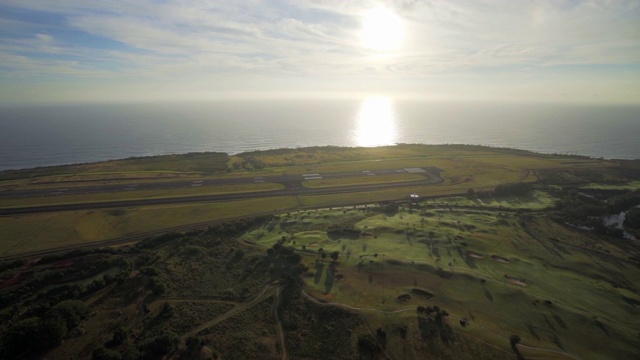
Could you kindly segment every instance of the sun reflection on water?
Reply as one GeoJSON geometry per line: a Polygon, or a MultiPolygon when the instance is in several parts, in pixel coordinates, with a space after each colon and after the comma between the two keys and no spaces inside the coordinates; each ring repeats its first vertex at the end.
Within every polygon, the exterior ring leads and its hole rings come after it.
{"type": "Polygon", "coordinates": [[[363,101],[359,112],[357,118],[355,134],[355,143],[359,146],[372,146],[393,145],[396,141],[396,122],[393,110],[393,104],[390,98],[384,97],[372,97],[363,101]]]}

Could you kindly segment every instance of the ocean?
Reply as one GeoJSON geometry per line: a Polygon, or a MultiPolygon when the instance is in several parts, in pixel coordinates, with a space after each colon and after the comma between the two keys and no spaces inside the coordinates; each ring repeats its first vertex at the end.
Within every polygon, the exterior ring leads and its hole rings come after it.
{"type": "Polygon", "coordinates": [[[553,105],[547,104],[504,104],[494,103],[402,101],[381,97],[374,97],[361,100],[249,100],[201,102],[196,103],[60,105],[0,108],[0,170],[100,161],[138,156],[210,151],[225,152],[231,154],[255,150],[328,145],[345,146],[374,146],[404,143],[445,144],[473,144],[521,149],[544,153],[574,154],[595,157],[622,159],[640,159],[640,106],[553,105]]]}

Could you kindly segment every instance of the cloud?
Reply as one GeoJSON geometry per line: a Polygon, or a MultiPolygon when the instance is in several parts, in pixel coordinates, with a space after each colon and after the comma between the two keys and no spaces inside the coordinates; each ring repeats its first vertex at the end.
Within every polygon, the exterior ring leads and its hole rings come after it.
{"type": "Polygon", "coordinates": [[[315,1],[307,0],[203,2],[194,0],[129,1],[39,0],[6,0],[2,6],[52,14],[63,19],[57,23],[37,24],[26,18],[10,18],[0,15],[3,28],[16,30],[0,39],[0,60],[5,78],[52,76],[84,78],[92,73],[145,82],[162,80],[187,86],[190,82],[220,84],[212,87],[217,89],[252,90],[255,83],[269,90],[269,81],[283,91],[334,89],[361,91],[372,89],[429,89],[426,83],[436,78],[470,82],[489,73],[525,78],[533,72],[545,72],[548,68],[571,67],[588,72],[585,66],[630,67],[640,68],[640,2],[634,1],[505,1],[473,0],[463,1],[427,0],[369,1],[315,1]],[[398,13],[405,23],[407,39],[403,48],[387,54],[371,52],[362,46],[359,35],[363,13],[381,2],[398,13]]]}

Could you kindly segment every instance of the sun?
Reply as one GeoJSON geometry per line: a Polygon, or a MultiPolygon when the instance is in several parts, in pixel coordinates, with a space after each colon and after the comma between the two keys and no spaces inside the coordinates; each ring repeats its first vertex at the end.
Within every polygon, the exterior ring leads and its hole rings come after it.
{"type": "Polygon", "coordinates": [[[380,6],[369,10],[364,14],[362,23],[361,38],[363,46],[370,49],[383,52],[397,50],[400,46],[404,38],[404,25],[402,20],[394,11],[382,6],[380,6]]]}

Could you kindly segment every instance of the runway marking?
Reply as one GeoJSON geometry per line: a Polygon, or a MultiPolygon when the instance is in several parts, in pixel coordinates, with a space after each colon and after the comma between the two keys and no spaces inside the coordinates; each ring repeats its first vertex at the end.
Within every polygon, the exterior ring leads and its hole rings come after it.
{"type": "Polygon", "coordinates": [[[421,168],[405,168],[404,171],[411,173],[426,173],[427,171],[421,168]]]}
{"type": "Polygon", "coordinates": [[[313,180],[322,179],[322,176],[316,176],[312,177],[306,177],[305,180],[313,180]]]}
{"type": "Polygon", "coordinates": [[[304,174],[301,176],[306,177],[316,177],[320,175],[321,174],[304,174]]]}
{"type": "Polygon", "coordinates": [[[191,184],[191,187],[198,187],[202,186],[202,183],[195,183],[191,184]]]}

